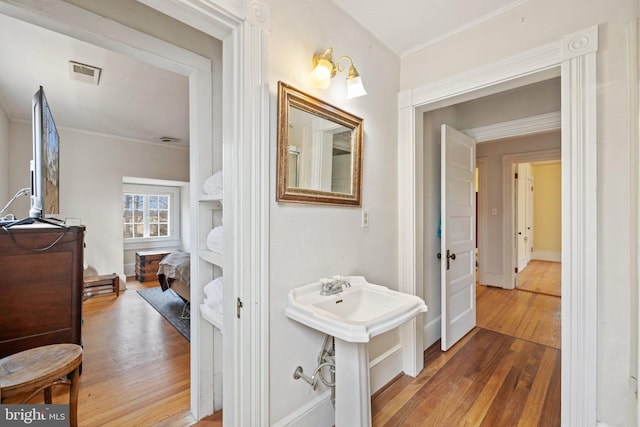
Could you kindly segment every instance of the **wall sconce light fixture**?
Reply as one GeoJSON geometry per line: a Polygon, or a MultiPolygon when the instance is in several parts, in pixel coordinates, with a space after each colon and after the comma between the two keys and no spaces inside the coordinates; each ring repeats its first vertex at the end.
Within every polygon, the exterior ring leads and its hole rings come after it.
{"type": "Polygon", "coordinates": [[[345,66],[341,62],[345,59],[349,64],[347,79],[347,98],[353,98],[368,94],[366,93],[361,78],[350,57],[346,56],[342,56],[334,63],[332,57],[333,48],[329,47],[324,52],[315,54],[312,61],[313,67],[310,77],[314,85],[318,88],[325,89],[329,87],[331,80],[336,74],[336,72],[341,72],[345,70],[345,66]]]}

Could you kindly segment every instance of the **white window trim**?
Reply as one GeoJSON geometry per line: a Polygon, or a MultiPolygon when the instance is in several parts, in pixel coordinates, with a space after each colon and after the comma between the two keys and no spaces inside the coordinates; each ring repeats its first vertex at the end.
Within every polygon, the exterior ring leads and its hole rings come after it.
{"type": "MultiPolygon", "coordinates": [[[[180,187],[139,184],[133,184],[123,183],[123,194],[166,195],[170,196],[170,235],[165,237],[152,237],[123,239],[123,245],[125,250],[141,249],[148,248],[175,247],[181,246],[180,227],[180,187]]],[[[122,210],[124,213],[124,205],[122,210]]]]}

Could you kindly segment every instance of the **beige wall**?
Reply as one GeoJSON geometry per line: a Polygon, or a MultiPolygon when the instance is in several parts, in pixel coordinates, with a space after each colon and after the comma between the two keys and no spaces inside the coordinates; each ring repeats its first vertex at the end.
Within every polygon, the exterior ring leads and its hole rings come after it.
{"type": "Polygon", "coordinates": [[[609,425],[626,425],[635,406],[635,399],[629,385],[636,376],[637,296],[637,167],[637,115],[630,110],[637,101],[637,32],[638,2],[634,0],[568,0],[560,2],[549,0],[530,0],[498,16],[403,58],[400,85],[403,90],[418,87],[560,39],[564,35],[599,23],[599,47],[597,55],[597,166],[598,188],[596,196],[598,206],[597,237],[598,255],[594,261],[598,268],[597,314],[598,318],[596,378],[597,384],[597,419],[609,425]]]}
{"type": "Polygon", "coordinates": [[[534,254],[538,252],[561,253],[561,248],[562,227],[561,214],[561,163],[552,163],[554,164],[533,165],[532,170],[534,182],[534,254]]]}
{"type": "MultiPolygon", "coordinates": [[[[122,198],[122,177],[129,176],[184,181],[189,181],[189,154],[188,150],[166,147],[63,128],[59,128],[60,144],[60,218],[79,218],[86,227],[85,265],[95,268],[99,274],[115,272],[123,275],[122,198]]],[[[11,159],[9,168],[11,188],[29,187],[29,161],[32,157],[31,124],[11,122],[10,131],[10,145],[11,159]]],[[[15,212],[19,218],[28,216],[29,200],[24,196],[15,203],[15,212]]]]}
{"type": "MultiPolygon", "coordinates": [[[[272,103],[271,164],[270,251],[270,383],[271,420],[275,423],[318,396],[324,387],[312,392],[308,384],[291,378],[296,366],[301,365],[307,373],[317,366],[317,355],[323,342],[323,336],[287,318],[284,313],[288,290],[334,274],[363,275],[371,282],[397,289],[397,174],[396,155],[397,103],[400,59],[329,0],[273,0],[272,5],[272,20],[269,41],[269,85],[272,103]],[[276,145],[276,92],[279,79],[364,119],[363,173],[363,207],[369,210],[370,228],[361,228],[361,208],[275,203],[276,145]],[[350,55],[363,79],[368,95],[351,100],[346,99],[346,73],[339,73],[326,91],[312,88],[308,78],[313,53],[330,46],[334,47],[334,59],[342,55],[350,55]]],[[[372,342],[370,357],[374,357],[398,341],[397,330],[372,342]]],[[[322,414],[327,426],[333,422],[333,412],[329,406],[322,414]]],[[[319,419],[314,418],[315,425],[323,425],[319,419]]]]}

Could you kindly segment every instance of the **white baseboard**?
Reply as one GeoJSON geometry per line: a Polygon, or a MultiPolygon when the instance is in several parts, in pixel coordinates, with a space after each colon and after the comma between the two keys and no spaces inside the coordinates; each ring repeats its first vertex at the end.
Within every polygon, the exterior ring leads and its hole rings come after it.
{"type": "Polygon", "coordinates": [[[124,264],[124,272],[125,276],[129,277],[135,275],[135,263],[131,263],[129,264],[124,264]]]}
{"type": "Polygon", "coordinates": [[[485,285],[503,288],[504,286],[504,278],[502,274],[489,273],[485,273],[483,276],[484,281],[481,281],[480,284],[485,285]]]}
{"type": "Polygon", "coordinates": [[[397,344],[381,355],[377,358],[370,362],[370,384],[371,394],[373,394],[402,372],[402,348],[400,344],[397,344]]]}
{"type": "Polygon", "coordinates": [[[435,343],[439,339],[441,338],[441,316],[439,316],[427,323],[423,328],[423,343],[424,349],[426,349],[435,343]]]}
{"type": "MultiPolygon", "coordinates": [[[[276,422],[272,427],[324,427],[334,425],[335,421],[334,409],[330,399],[330,391],[326,391],[285,417],[276,422]]],[[[399,374],[402,373],[402,348],[399,343],[375,359],[370,362],[370,385],[371,393],[373,394],[388,383],[399,374]]]]}
{"type": "Polygon", "coordinates": [[[281,419],[272,425],[272,427],[326,427],[335,425],[335,415],[331,400],[331,393],[327,390],[295,411],[281,419]]]}
{"type": "Polygon", "coordinates": [[[534,260],[550,261],[557,262],[561,262],[562,258],[561,256],[561,252],[545,251],[534,251],[532,254],[531,259],[534,260]]]}

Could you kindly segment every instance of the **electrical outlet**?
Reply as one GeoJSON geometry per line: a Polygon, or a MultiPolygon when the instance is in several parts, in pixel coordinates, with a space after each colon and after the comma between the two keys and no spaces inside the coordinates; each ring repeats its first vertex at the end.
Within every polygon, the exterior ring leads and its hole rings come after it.
{"type": "Polygon", "coordinates": [[[369,213],[367,209],[362,209],[361,226],[363,228],[368,228],[369,224],[369,213]]]}

